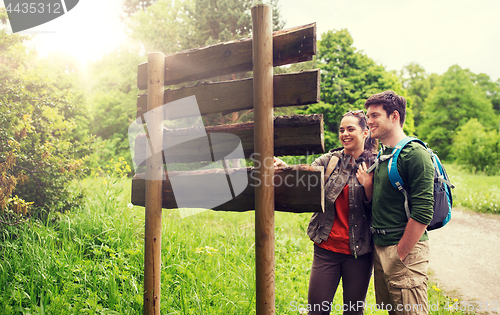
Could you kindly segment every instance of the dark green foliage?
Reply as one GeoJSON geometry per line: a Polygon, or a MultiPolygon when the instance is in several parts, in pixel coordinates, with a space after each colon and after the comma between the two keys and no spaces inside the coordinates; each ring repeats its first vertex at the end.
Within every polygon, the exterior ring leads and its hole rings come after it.
{"type": "MultiPolygon", "coordinates": [[[[364,109],[364,103],[370,95],[390,89],[401,95],[407,94],[402,90],[400,81],[394,73],[387,72],[382,65],[377,65],[374,61],[352,46],[353,40],[347,29],[337,31],[329,31],[323,34],[318,45],[317,63],[322,70],[321,75],[321,103],[310,106],[303,112],[307,114],[320,113],[324,114],[325,130],[325,145],[328,149],[338,146],[337,131],[343,114],[349,110],[358,109],[364,109]]],[[[405,130],[409,135],[414,132],[412,110],[408,109],[405,130]]]]}
{"type": "Polygon", "coordinates": [[[472,74],[468,70],[464,70],[456,65],[449,68],[449,70],[441,76],[429,95],[420,114],[422,122],[417,127],[418,135],[425,141],[429,143],[430,147],[438,151],[439,156],[444,159],[451,157],[450,150],[453,138],[457,129],[463,125],[472,118],[476,118],[487,128],[494,128],[497,124],[497,117],[493,111],[492,104],[485,91],[472,74]]]}
{"type": "Polygon", "coordinates": [[[190,23],[189,33],[187,35],[186,47],[199,47],[219,42],[229,41],[229,40],[246,36],[250,33],[252,26],[252,21],[250,12],[252,1],[216,0],[194,0],[192,4],[186,3],[185,6],[190,23]]]}

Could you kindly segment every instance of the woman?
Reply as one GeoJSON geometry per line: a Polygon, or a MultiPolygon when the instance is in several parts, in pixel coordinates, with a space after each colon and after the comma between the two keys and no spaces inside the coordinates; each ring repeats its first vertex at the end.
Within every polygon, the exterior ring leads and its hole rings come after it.
{"type": "MultiPolygon", "coordinates": [[[[370,137],[366,119],[363,110],[346,112],[340,124],[339,135],[343,148],[334,149],[316,159],[312,164],[325,167],[325,213],[313,213],[307,232],[314,244],[314,255],[310,278],[308,300],[308,310],[310,315],[323,314],[330,314],[330,310],[338,311],[343,310],[343,314],[363,314],[363,307],[372,271],[373,261],[372,254],[373,248],[370,229],[371,219],[371,205],[373,174],[366,174],[366,170],[371,164],[375,157],[375,140],[370,137]],[[331,304],[339,284],[342,278],[344,305],[335,305],[331,304]]],[[[274,163],[277,167],[287,165],[277,158],[274,163]]]]}

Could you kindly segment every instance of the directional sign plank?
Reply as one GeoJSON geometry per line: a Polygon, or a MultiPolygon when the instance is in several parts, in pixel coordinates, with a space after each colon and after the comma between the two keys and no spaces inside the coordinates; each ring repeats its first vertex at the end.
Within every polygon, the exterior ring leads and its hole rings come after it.
{"type": "MultiPolygon", "coordinates": [[[[248,79],[212,83],[204,83],[196,86],[164,91],[164,104],[171,102],[190,96],[195,95],[200,111],[201,115],[216,113],[229,113],[242,110],[253,109],[253,78],[248,79]]],[[[320,75],[319,70],[313,70],[296,73],[277,75],[273,76],[274,92],[274,107],[278,107],[313,104],[320,102],[320,75]]],[[[147,95],[145,94],[138,98],[137,105],[137,118],[146,113],[147,95]]],[[[170,116],[170,120],[181,117],[170,116]]],[[[165,111],[165,120],[169,114],[165,111]]]]}
{"type": "MultiPolygon", "coordinates": [[[[323,119],[322,114],[315,114],[311,115],[281,116],[274,117],[274,156],[293,155],[307,155],[323,153],[324,149],[323,119]]],[[[164,155],[170,163],[189,163],[202,161],[211,156],[210,150],[217,152],[224,156],[230,153],[234,150],[234,143],[230,141],[221,141],[217,142],[211,139],[211,147],[207,146],[207,138],[202,137],[187,142],[183,145],[179,146],[172,150],[168,149],[164,151],[164,155]]],[[[243,123],[205,127],[205,131],[208,135],[219,133],[232,134],[238,136],[241,142],[245,157],[249,159],[254,150],[254,122],[243,123]]],[[[172,130],[164,129],[164,134],[163,138],[164,144],[163,148],[168,148],[169,143],[180,143],[179,139],[195,134],[199,136],[200,132],[197,128],[189,128],[185,129],[176,129],[172,130]]],[[[146,134],[140,134],[136,137],[135,146],[135,154],[134,158],[137,166],[143,164],[146,158],[146,147],[147,141],[146,134]]]]}
{"type": "MultiPolygon", "coordinates": [[[[294,165],[275,169],[275,173],[273,181],[275,188],[275,210],[298,213],[309,212],[324,212],[323,177],[324,167],[305,165],[294,165]]],[[[175,197],[169,177],[182,176],[188,176],[193,178],[189,181],[199,182],[203,177],[216,173],[224,172],[224,170],[216,169],[211,170],[205,170],[178,172],[166,172],[167,180],[163,181],[162,190],[162,198],[163,202],[162,207],[168,209],[177,209],[176,196],[188,195],[189,199],[192,203],[190,207],[203,208],[203,203],[207,202],[206,195],[203,195],[202,200],[197,199],[198,193],[189,184],[184,187],[176,187],[175,197]]],[[[257,184],[253,168],[228,169],[229,174],[236,172],[243,172],[247,174],[248,178],[248,185],[241,194],[219,206],[216,207],[212,210],[233,211],[241,212],[255,209],[255,187],[257,184]]],[[[144,173],[140,173],[135,175],[132,181],[132,204],[144,207],[145,187],[144,173]]],[[[217,191],[211,184],[207,189],[217,191]]],[[[214,192],[214,198],[219,197],[214,192]]]]}
{"type": "MultiPolygon", "coordinates": [[[[217,44],[201,48],[193,49],[171,55],[165,57],[165,85],[172,85],[190,81],[201,80],[213,77],[241,72],[252,71],[253,67],[252,56],[252,38],[250,37],[234,41],[217,44]]],[[[279,66],[294,63],[312,60],[313,56],[316,52],[316,23],[279,31],[273,33],[273,66],[279,66]]],[[[147,89],[147,62],[139,65],[138,69],[137,84],[138,88],[142,90],[147,89]]]]}

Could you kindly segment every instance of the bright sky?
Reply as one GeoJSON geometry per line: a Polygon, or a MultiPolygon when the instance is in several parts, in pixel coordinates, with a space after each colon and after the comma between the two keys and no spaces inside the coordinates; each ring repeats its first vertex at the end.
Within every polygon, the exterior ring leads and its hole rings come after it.
{"type": "Polygon", "coordinates": [[[287,21],[287,27],[316,22],[318,38],[327,30],[347,28],[354,40],[353,45],[375,61],[384,65],[387,70],[401,70],[403,66],[413,62],[420,64],[427,72],[441,74],[447,71],[450,66],[457,64],[461,67],[470,69],[473,73],[486,73],[495,81],[500,78],[500,1],[495,0],[307,0],[281,0],[281,14],[287,21]]]}
{"type": "MultiPolygon", "coordinates": [[[[126,38],[124,28],[120,20],[120,14],[122,0],[80,0],[76,6],[64,15],[60,17],[41,25],[18,33],[21,34],[37,34],[31,42],[43,57],[52,51],[61,51],[70,53],[76,56],[80,61],[96,60],[100,59],[104,53],[110,52],[117,48],[126,38]]],[[[5,6],[3,0],[0,0],[0,8],[5,6]]]]}
{"type": "MultiPolygon", "coordinates": [[[[326,30],[347,28],[354,40],[354,46],[379,63],[383,64],[388,70],[399,70],[408,63],[417,62],[429,73],[443,74],[450,66],[456,64],[475,73],[486,73],[494,80],[500,79],[500,63],[498,59],[500,55],[500,1],[495,0],[295,0],[280,0],[282,18],[287,22],[286,28],[316,22],[318,39],[326,30]]],[[[30,30],[38,33],[33,43],[42,55],[51,50],[61,50],[73,53],[81,60],[94,60],[116,48],[126,37],[119,19],[121,0],[80,0],[77,6],[64,16],[30,30]]],[[[4,0],[0,0],[1,7],[4,0]]]]}

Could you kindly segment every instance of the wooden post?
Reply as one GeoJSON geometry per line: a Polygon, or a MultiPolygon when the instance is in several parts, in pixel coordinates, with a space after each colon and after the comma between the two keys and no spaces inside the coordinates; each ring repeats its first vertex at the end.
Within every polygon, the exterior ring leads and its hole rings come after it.
{"type": "Polygon", "coordinates": [[[162,178],[164,173],[163,164],[163,159],[161,154],[163,142],[163,115],[151,114],[151,111],[163,105],[164,85],[164,69],[165,57],[163,53],[150,53],[148,56],[148,96],[147,109],[150,113],[147,117],[147,134],[152,155],[146,162],[146,179],[145,222],[145,256],[144,279],[144,296],[143,314],[148,315],[160,315],[161,254],[161,230],[162,208],[162,178]]]}
{"type": "Polygon", "coordinates": [[[275,314],[275,274],[274,267],[275,263],[274,248],[275,227],[274,222],[274,189],[272,181],[274,173],[273,156],[274,145],[273,124],[273,62],[272,9],[267,5],[257,5],[252,8],[253,32],[253,73],[254,77],[253,84],[255,128],[254,135],[254,143],[258,180],[255,190],[255,240],[256,262],[256,315],[275,314]]]}

